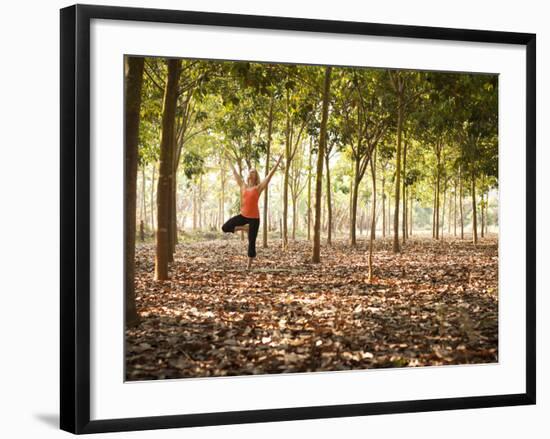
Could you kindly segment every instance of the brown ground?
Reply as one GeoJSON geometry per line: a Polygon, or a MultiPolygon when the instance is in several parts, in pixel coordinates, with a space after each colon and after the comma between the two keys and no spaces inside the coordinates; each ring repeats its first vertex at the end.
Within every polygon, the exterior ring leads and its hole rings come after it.
{"type": "Polygon", "coordinates": [[[375,279],[371,285],[367,281],[366,243],[361,241],[356,249],[351,249],[342,240],[322,249],[322,264],[311,264],[308,259],[311,244],[307,241],[291,243],[289,252],[281,252],[278,240],[273,240],[269,249],[258,248],[258,257],[251,272],[244,271],[246,244],[235,236],[211,241],[179,244],[170,282],[153,281],[154,247],[149,244],[137,246],[137,304],[142,324],[126,331],[127,351],[127,380],[134,380],[375,368],[496,362],[498,343],[498,247],[496,238],[484,239],[475,249],[470,242],[447,239],[439,243],[426,238],[409,240],[402,255],[393,255],[389,240],[376,240],[375,279]]]}

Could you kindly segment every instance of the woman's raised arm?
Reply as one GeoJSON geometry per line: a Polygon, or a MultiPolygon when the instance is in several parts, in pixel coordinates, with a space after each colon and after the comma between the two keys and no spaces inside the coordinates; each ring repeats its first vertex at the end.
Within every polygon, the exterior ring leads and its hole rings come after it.
{"type": "Polygon", "coordinates": [[[231,168],[235,179],[240,187],[242,188],[244,184],[244,183],[241,176],[240,175],[236,170],[234,166],[230,161],[229,163],[231,168]]]}
{"type": "Polygon", "coordinates": [[[281,154],[278,160],[264,180],[260,183],[259,188],[260,192],[264,189],[266,188],[277,169],[283,156],[283,154],[281,154]]]}

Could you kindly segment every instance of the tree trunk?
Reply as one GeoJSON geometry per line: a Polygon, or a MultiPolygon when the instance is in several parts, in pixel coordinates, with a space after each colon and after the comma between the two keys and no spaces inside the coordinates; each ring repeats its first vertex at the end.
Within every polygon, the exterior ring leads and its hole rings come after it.
{"type": "Polygon", "coordinates": [[[409,236],[413,236],[413,198],[412,186],[411,189],[409,197],[410,201],[409,216],[409,222],[408,220],[409,228],[409,236]]]}
{"type": "Polygon", "coordinates": [[[156,163],[153,163],[152,173],[151,186],[150,198],[151,218],[151,231],[154,235],[155,233],[155,220],[154,222],[155,214],[155,207],[154,209],[155,203],[154,195],[155,193],[155,181],[156,167],[156,163]]]}
{"type": "Polygon", "coordinates": [[[356,246],[356,227],[357,213],[358,195],[360,183],[360,179],[359,172],[360,163],[359,158],[355,158],[355,170],[353,182],[352,199],[351,209],[350,224],[350,246],[356,246]]]}
{"type": "Polygon", "coordinates": [[[292,240],[295,241],[296,239],[297,216],[297,208],[296,210],[297,202],[297,196],[292,196],[292,210],[293,214],[292,223],[292,240]]]}
{"type": "Polygon", "coordinates": [[[446,185],[445,183],[443,190],[443,207],[441,219],[441,231],[440,238],[443,239],[445,222],[445,218],[446,198],[446,185]]]}
{"type": "Polygon", "coordinates": [[[387,216],[387,236],[391,236],[392,217],[391,214],[391,201],[392,203],[391,194],[391,186],[390,189],[387,194],[387,203],[388,207],[387,216]]]}
{"type": "Polygon", "coordinates": [[[401,176],[401,153],[403,117],[404,109],[403,88],[402,85],[398,92],[398,107],[397,130],[397,141],[396,164],[395,199],[395,203],[393,223],[394,228],[393,245],[392,249],[395,254],[401,252],[399,240],[399,212],[401,176]]]}
{"type": "Polygon", "coordinates": [[[483,192],[481,195],[481,236],[482,238],[485,237],[485,195],[483,192]]]}
{"type": "Polygon", "coordinates": [[[402,210],[403,208],[402,217],[402,240],[404,246],[407,238],[408,229],[407,220],[407,197],[406,174],[406,169],[407,147],[407,141],[405,141],[403,148],[403,169],[402,173],[403,177],[403,186],[402,191],[403,189],[402,210]]]}
{"type": "Polygon", "coordinates": [[[435,182],[434,186],[433,195],[434,193],[433,200],[432,220],[432,239],[435,239],[436,235],[436,205],[437,189],[437,185],[435,182]]]}
{"type": "Polygon", "coordinates": [[[196,232],[197,226],[197,198],[196,189],[196,185],[194,182],[192,189],[192,230],[196,232]]]}
{"type": "Polygon", "coordinates": [[[383,215],[382,222],[382,236],[385,237],[386,235],[386,210],[385,203],[386,205],[385,180],[385,176],[383,173],[382,178],[382,217],[383,215]]]}
{"type": "Polygon", "coordinates": [[[327,244],[331,246],[332,240],[332,212],[331,189],[330,171],[329,160],[329,154],[325,151],[325,155],[326,177],[326,192],[327,192],[326,196],[327,216],[328,216],[327,221],[327,244]]]}
{"type": "Polygon", "coordinates": [[[307,206],[307,225],[308,229],[307,231],[308,241],[311,240],[311,216],[312,212],[311,205],[311,196],[312,164],[312,152],[313,144],[312,137],[310,137],[309,161],[308,166],[308,183],[307,206]]]}
{"type": "Polygon", "coordinates": [[[464,238],[464,222],[463,201],[463,183],[462,176],[459,172],[460,183],[459,184],[460,192],[459,197],[460,217],[461,238],[462,241],[464,238]]]}
{"type": "Polygon", "coordinates": [[[288,247],[288,200],[289,168],[290,165],[287,160],[287,165],[285,168],[283,183],[283,248],[285,251],[288,247]]]}
{"type": "Polygon", "coordinates": [[[140,118],[141,94],[143,82],[144,58],[140,57],[126,57],[127,67],[127,72],[125,88],[125,112],[126,116],[125,125],[125,175],[126,195],[124,200],[125,204],[125,284],[125,322],[127,327],[132,327],[139,323],[135,298],[135,256],[136,222],[137,180],[138,147],[140,118]]]}
{"type": "Polygon", "coordinates": [[[145,241],[145,230],[144,221],[142,220],[140,220],[140,241],[143,242],[145,241]]]}
{"type": "Polygon", "coordinates": [[[142,167],[142,195],[141,199],[142,203],[142,208],[141,221],[143,224],[143,237],[145,234],[145,223],[147,220],[148,216],[146,198],[147,200],[146,187],[146,186],[145,163],[142,167]]]}
{"type": "Polygon", "coordinates": [[[473,174],[472,177],[471,187],[472,191],[472,212],[473,218],[472,227],[473,239],[473,243],[475,246],[478,242],[477,225],[477,207],[476,203],[475,184],[475,174],[473,174]]]}
{"type": "Polygon", "coordinates": [[[286,124],[285,147],[285,166],[283,182],[283,230],[282,228],[283,237],[282,246],[285,251],[288,247],[288,193],[289,175],[291,163],[290,164],[291,154],[291,142],[290,135],[291,137],[290,114],[289,91],[287,88],[286,93],[286,124]]]}
{"type": "Polygon", "coordinates": [[[157,235],[155,267],[155,280],[168,280],[169,235],[170,219],[169,213],[171,200],[170,196],[173,176],[173,147],[175,132],[175,113],[177,100],[178,82],[180,71],[181,61],[176,59],[167,59],[168,70],[163,102],[162,127],[162,132],[160,146],[160,155],[159,178],[157,192],[157,235]]]}
{"type": "Polygon", "coordinates": [[[441,188],[441,155],[438,151],[437,158],[437,177],[435,189],[435,239],[439,239],[439,206],[440,206],[439,202],[441,193],[440,194],[441,188]]]}
{"type": "Polygon", "coordinates": [[[225,163],[222,158],[220,172],[221,176],[220,180],[221,186],[221,193],[219,210],[218,219],[218,225],[220,229],[224,223],[225,209],[225,192],[226,176],[226,172],[225,163]]]}
{"type": "Polygon", "coordinates": [[[488,191],[485,197],[485,236],[489,236],[489,193],[488,191]]]}
{"type": "Polygon", "coordinates": [[[452,220],[451,216],[452,208],[452,200],[451,195],[449,192],[448,203],[448,213],[447,218],[448,216],[448,223],[447,221],[448,227],[448,234],[450,237],[451,232],[451,228],[452,220]]]}
{"type": "Polygon", "coordinates": [[[320,263],[320,243],[321,207],[320,205],[322,197],[322,180],[324,153],[326,145],[326,134],[328,114],[329,99],[331,72],[331,67],[327,66],[325,69],[325,73],[323,97],[322,108],[322,116],[320,130],[319,149],[318,153],[316,179],[315,203],[314,236],[312,254],[312,262],[316,263],[320,263]]]}
{"type": "Polygon", "coordinates": [[[203,230],[203,177],[202,173],[199,177],[199,184],[198,205],[198,224],[199,230],[203,230]]]}
{"type": "Polygon", "coordinates": [[[172,161],[173,168],[172,177],[171,211],[170,214],[171,219],[170,234],[170,245],[169,262],[173,262],[176,249],[176,245],[178,242],[178,222],[177,218],[178,214],[177,209],[177,180],[178,176],[177,173],[179,165],[179,156],[177,140],[177,136],[175,133],[174,138],[172,161]]]}
{"type": "MultiPolygon", "coordinates": [[[[326,202],[322,197],[321,202],[321,229],[322,233],[325,233],[326,231],[326,202]]],[[[324,159],[323,162],[324,164],[324,159]]]]}
{"type": "Polygon", "coordinates": [[[351,165],[351,170],[349,180],[349,216],[348,220],[349,234],[349,241],[351,244],[351,213],[353,209],[353,174],[354,162],[352,162],[351,165]]]}
{"type": "Polygon", "coordinates": [[[169,245],[170,249],[168,255],[168,261],[169,263],[174,261],[174,256],[177,240],[177,217],[176,206],[177,202],[176,195],[177,197],[176,188],[176,167],[174,162],[173,164],[174,168],[172,172],[172,178],[170,192],[170,212],[169,245]]]}
{"type": "Polygon", "coordinates": [[[454,236],[456,239],[457,233],[457,181],[455,177],[454,182],[454,205],[453,209],[454,219],[454,236]]]}
{"type": "MultiPolygon", "coordinates": [[[[271,97],[270,108],[269,112],[268,123],[268,133],[266,157],[265,174],[266,178],[269,173],[270,169],[270,163],[271,143],[272,133],[273,113],[274,99],[272,95],[271,97]]],[[[268,248],[268,191],[269,187],[267,185],[264,190],[263,222],[262,231],[262,241],[263,248],[268,248]]]]}
{"type": "Polygon", "coordinates": [[[372,183],[373,183],[372,194],[371,220],[371,229],[369,241],[369,252],[368,261],[369,273],[368,278],[370,283],[373,279],[373,249],[375,237],[376,217],[376,186],[375,169],[376,149],[374,152],[374,159],[370,162],[371,167],[372,183]]]}
{"type": "Polygon", "coordinates": [[[373,152],[373,157],[371,161],[372,190],[372,216],[370,232],[371,248],[372,246],[372,241],[376,240],[376,202],[377,198],[376,191],[376,166],[377,152],[376,147],[373,152]]]}

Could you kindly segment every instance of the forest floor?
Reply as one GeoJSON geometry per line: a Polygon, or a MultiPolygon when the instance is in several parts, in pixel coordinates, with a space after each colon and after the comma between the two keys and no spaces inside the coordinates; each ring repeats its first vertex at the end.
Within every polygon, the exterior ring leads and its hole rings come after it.
{"type": "Polygon", "coordinates": [[[331,247],[323,246],[320,265],[310,263],[311,243],[305,240],[289,243],[289,251],[282,252],[279,240],[272,240],[268,249],[262,249],[259,236],[258,256],[251,271],[246,271],[246,242],[235,236],[209,241],[178,244],[169,282],[153,281],[154,249],[153,244],[138,244],[136,259],[137,305],[141,324],[126,331],[126,380],[133,380],[302,372],[437,365],[498,362],[498,242],[496,236],[483,239],[475,248],[471,242],[447,238],[438,242],[425,238],[414,238],[408,241],[400,255],[392,254],[390,239],[377,239],[375,243],[374,280],[369,285],[366,242],[361,240],[354,250],[343,241],[335,241],[331,247]]]}

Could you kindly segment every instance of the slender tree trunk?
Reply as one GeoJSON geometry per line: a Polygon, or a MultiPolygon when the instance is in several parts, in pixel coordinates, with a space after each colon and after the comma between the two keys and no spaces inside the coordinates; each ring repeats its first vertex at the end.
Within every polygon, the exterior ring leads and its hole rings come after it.
{"type": "Polygon", "coordinates": [[[451,228],[452,220],[451,216],[452,208],[452,200],[451,195],[449,192],[448,203],[448,216],[447,214],[448,220],[447,222],[448,226],[448,234],[450,237],[451,233],[451,228]]]}
{"type": "Polygon", "coordinates": [[[485,213],[485,228],[486,228],[485,232],[485,236],[488,236],[489,215],[488,214],[489,196],[489,192],[486,193],[485,213]]]}
{"type": "Polygon", "coordinates": [[[178,214],[177,209],[177,187],[178,183],[177,179],[178,177],[177,173],[179,164],[177,159],[179,158],[176,138],[176,134],[174,137],[173,162],[172,183],[171,206],[171,210],[170,214],[171,218],[170,235],[170,247],[169,262],[173,262],[176,249],[176,245],[178,242],[178,237],[177,233],[178,229],[177,225],[178,223],[177,218],[178,214]]]}
{"type": "Polygon", "coordinates": [[[283,248],[285,251],[288,247],[288,198],[289,170],[290,165],[287,161],[287,165],[284,172],[283,189],[283,248]]]}
{"type": "Polygon", "coordinates": [[[288,246],[288,193],[289,175],[291,163],[290,164],[292,146],[290,137],[291,135],[290,114],[289,93],[287,88],[286,93],[286,121],[285,156],[285,166],[283,184],[283,250],[287,250],[288,246]]]}
{"type": "Polygon", "coordinates": [[[329,154],[325,151],[325,155],[326,177],[326,192],[327,192],[326,196],[327,216],[327,244],[330,245],[332,244],[332,211],[331,188],[330,170],[329,159],[329,154]]]}
{"type": "Polygon", "coordinates": [[[155,220],[154,222],[155,214],[155,201],[154,197],[155,191],[155,180],[156,168],[156,164],[157,163],[153,162],[152,172],[151,187],[150,197],[151,225],[151,229],[152,233],[155,233],[155,220]]]}
{"type": "Polygon", "coordinates": [[[321,199],[321,229],[322,233],[325,233],[326,231],[326,201],[323,199],[321,199]]]}
{"type": "Polygon", "coordinates": [[[453,209],[454,219],[454,236],[456,239],[457,233],[457,181],[455,177],[454,182],[454,205],[453,209]]]}
{"type": "Polygon", "coordinates": [[[373,156],[371,162],[372,191],[372,215],[370,233],[371,245],[372,247],[372,241],[376,240],[376,218],[377,220],[376,211],[376,203],[377,199],[376,184],[376,166],[377,152],[376,147],[373,152],[373,156]]]}
{"type": "MultiPolygon", "coordinates": [[[[267,148],[266,155],[265,176],[267,176],[270,170],[270,159],[271,147],[272,133],[273,113],[274,99],[272,95],[271,97],[270,108],[269,112],[268,123],[268,131],[267,148]]],[[[267,248],[268,246],[268,187],[265,187],[264,192],[263,220],[262,236],[263,240],[262,239],[263,248],[267,248]]]]}
{"type": "Polygon", "coordinates": [[[147,205],[146,201],[147,197],[146,190],[146,184],[145,163],[142,167],[142,195],[141,199],[142,203],[142,208],[141,221],[143,224],[143,235],[145,235],[145,223],[147,220],[148,216],[147,209],[147,205]]]}
{"type": "Polygon", "coordinates": [[[409,216],[409,222],[408,220],[409,228],[409,236],[413,236],[413,198],[412,186],[411,189],[409,197],[410,201],[409,216]]]}
{"type": "Polygon", "coordinates": [[[143,242],[145,241],[145,228],[144,221],[142,220],[140,220],[140,241],[143,242]]]}
{"type": "Polygon", "coordinates": [[[375,237],[376,219],[376,175],[375,171],[376,149],[374,152],[374,159],[370,162],[371,168],[372,182],[373,186],[372,191],[372,197],[371,220],[371,229],[369,243],[369,254],[368,258],[369,274],[369,282],[372,282],[373,278],[373,250],[375,237]]]}
{"type": "Polygon", "coordinates": [[[202,173],[199,177],[199,184],[198,205],[198,224],[199,230],[203,230],[203,177],[202,173]]]}
{"type": "Polygon", "coordinates": [[[295,241],[296,239],[297,218],[297,196],[292,196],[292,210],[293,214],[292,223],[292,240],[295,241]]]}
{"type": "Polygon", "coordinates": [[[351,220],[353,208],[353,184],[354,180],[353,176],[354,162],[352,162],[351,165],[351,169],[349,181],[349,216],[348,220],[349,232],[349,241],[351,244],[351,220]]]}
{"type": "Polygon", "coordinates": [[[125,259],[125,319],[126,327],[131,327],[139,324],[139,318],[137,312],[135,294],[135,256],[136,222],[137,179],[138,150],[141,98],[141,94],[143,82],[144,61],[143,57],[126,57],[127,69],[125,88],[125,112],[126,116],[125,125],[125,183],[126,187],[125,206],[125,259]]]}
{"type": "Polygon", "coordinates": [[[475,182],[476,178],[474,173],[472,176],[471,186],[472,194],[472,215],[473,221],[472,219],[473,245],[477,245],[478,241],[477,226],[477,204],[476,206],[475,182]]]}
{"type": "Polygon", "coordinates": [[[357,212],[358,196],[360,185],[360,178],[359,173],[360,163],[359,158],[355,158],[355,172],[353,181],[352,202],[351,208],[350,227],[350,235],[351,239],[350,246],[356,246],[356,230],[357,212]]]}
{"type": "Polygon", "coordinates": [[[198,213],[197,204],[197,193],[196,184],[193,184],[192,193],[192,220],[193,224],[192,227],[193,231],[196,231],[197,227],[197,211],[198,213]]]}
{"type": "Polygon", "coordinates": [[[406,168],[407,150],[408,142],[405,140],[403,148],[403,167],[402,174],[403,178],[402,187],[403,194],[402,205],[403,212],[402,213],[402,240],[404,246],[407,238],[408,229],[407,220],[407,197],[406,174],[406,168]]]}
{"type": "Polygon", "coordinates": [[[399,211],[401,176],[401,151],[404,110],[403,88],[402,85],[398,91],[398,108],[397,131],[397,140],[396,165],[395,200],[394,219],[393,217],[394,228],[393,245],[392,249],[395,254],[401,252],[399,240],[399,211]]]}
{"type": "Polygon", "coordinates": [[[463,182],[462,175],[459,171],[459,180],[460,180],[459,184],[460,192],[459,197],[460,217],[461,238],[462,241],[464,238],[464,222],[463,201],[463,182]]]}
{"type": "Polygon", "coordinates": [[[308,166],[308,182],[307,205],[307,225],[308,229],[307,231],[308,241],[311,240],[311,218],[312,214],[311,201],[311,194],[312,166],[312,154],[313,144],[312,137],[310,137],[309,161],[308,166]]]}
{"type": "Polygon", "coordinates": [[[485,195],[483,192],[481,195],[481,237],[484,238],[485,236],[485,195]]]}
{"type": "MultiPolygon", "coordinates": [[[[170,193],[170,219],[169,242],[170,250],[168,256],[168,262],[174,262],[174,256],[177,240],[177,214],[176,209],[177,201],[176,197],[177,193],[176,184],[177,186],[176,177],[176,172],[174,169],[172,172],[172,177],[170,193]]],[[[176,168],[175,163],[173,168],[176,168]]]]}
{"type": "Polygon", "coordinates": [[[220,173],[221,193],[219,211],[218,219],[219,223],[219,228],[221,228],[224,223],[225,209],[225,192],[226,176],[226,172],[225,163],[222,159],[220,173]]]}
{"type": "Polygon", "coordinates": [[[445,222],[445,218],[446,198],[446,193],[447,193],[446,189],[446,185],[445,183],[443,190],[443,206],[441,220],[441,231],[440,238],[443,239],[445,222]]]}
{"type": "Polygon", "coordinates": [[[435,229],[435,239],[438,240],[440,236],[439,232],[440,228],[440,195],[441,171],[440,156],[440,152],[437,155],[437,171],[436,194],[436,211],[435,224],[436,222],[435,229]]]}
{"type": "Polygon", "coordinates": [[[170,209],[170,191],[172,183],[173,161],[173,145],[175,133],[175,114],[177,99],[177,91],[180,72],[181,61],[176,59],[167,59],[168,68],[167,79],[163,102],[162,131],[160,149],[159,181],[157,191],[157,238],[155,268],[155,280],[168,280],[169,235],[170,219],[169,213],[170,209]]]}
{"type": "Polygon", "coordinates": [[[331,72],[331,67],[327,66],[325,69],[325,73],[323,97],[322,108],[322,114],[320,130],[319,147],[317,163],[316,181],[315,202],[314,236],[312,254],[312,262],[316,263],[320,263],[320,225],[322,190],[322,180],[324,153],[326,146],[326,134],[328,114],[331,72]]]}
{"type": "Polygon", "coordinates": [[[387,194],[387,200],[388,198],[387,206],[388,204],[387,221],[387,235],[391,237],[391,228],[392,224],[391,207],[392,203],[391,192],[391,186],[390,189],[387,194]]]}
{"type": "Polygon", "coordinates": [[[435,239],[436,235],[436,211],[437,205],[436,201],[437,197],[437,181],[436,183],[435,181],[433,195],[434,193],[433,201],[432,222],[432,239],[435,239]]]}
{"type": "Polygon", "coordinates": [[[385,182],[385,176],[383,173],[382,178],[382,229],[382,235],[385,239],[386,233],[386,206],[385,208],[386,203],[385,182]]]}

